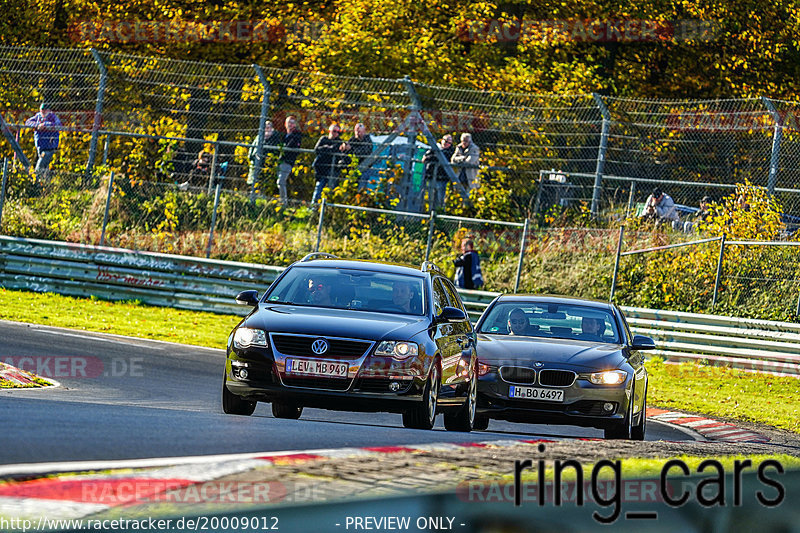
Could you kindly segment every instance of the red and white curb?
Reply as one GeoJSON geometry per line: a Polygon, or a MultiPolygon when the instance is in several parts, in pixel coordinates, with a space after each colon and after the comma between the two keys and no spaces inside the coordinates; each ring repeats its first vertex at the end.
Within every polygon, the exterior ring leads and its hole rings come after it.
{"type": "MultiPolygon", "coordinates": [[[[271,463],[275,465],[290,465],[323,459],[374,456],[397,453],[446,453],[467,448],[507,447],[522,444],[533,444],[580,440],[595,441],[603,439],[546,437],[539,439],[510,439],[476,442],[328,449],[301,451],[162,458],[97,462],[43,463],[0,466],[0,478],[29,477],[57,473],[106,470],[110,472],[45,477],[16,482],[12,480],[0,485],[0,516],[36,520],[44,516],[50,519],[73,519],[85,517],[111,508],[151,502],[168,501],[176,492],[191,502],[203,503],[208,483],[218,499],[222,491],[239,490],[234,482],[232,488],[213,481],[232,475],[249,471],[271,463]]],[[[661,409],[647,408],[648,419],[675,426],[708,440],[735,442],[768,442],[767,437],[710,419],[661,409]]],[[[257,503],[278,503],[286,494],[286,489],[279,482],[270,482],[259,489],[268,500],[257,503]]]]}
{"type": "Polygon", "coordinates": [[[648,419],[653,420],[687,429],[701,436],[704,440],[724,442],[755,443],[764,443],[769,442],[769,438],[761,434],[740,428],[732,424],[718,421],[707,417],[651,408],[647,408],[648,419]]]}
{"type": "Polygon", "coordinates": [[[5,381],[15,386],[13,387],[4,387],[8,390],[19,390],[20,388],[31,389],[38,389],[57,386],[57,382],[51,379],[42,378],[28,371],[22,370],[3,362],[0,362],[0,381],[5,381]],[[50,383],[50,385],[41,385],[33,381],[37,378],[44,379],[50,383]]]}

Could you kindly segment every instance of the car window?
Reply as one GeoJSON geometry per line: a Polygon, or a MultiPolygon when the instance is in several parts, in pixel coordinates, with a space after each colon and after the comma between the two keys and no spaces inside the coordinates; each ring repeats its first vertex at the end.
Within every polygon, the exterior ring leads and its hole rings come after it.
{"type": "Polygon", "coordinates": [[[441,278],[444,288],[448,298],[449,305],[456,308],[460,309],[466,313],[466,310],[461,299],[452,283],[448,279],[441,278]]]}
{"type": "Polygon", "coordinates": [[[498,335],[517,335],[602,342],[619,343],[621,338],[618,326],[611,313],[602,309],[576,304],[557,304],[522,302],[507,302],[494,305],[481,324],[480,332],[498,335]]]}
{"type": "Polygon", "coordinates": [[[434,315],[438,316],[442,311],[444,306],[448,306],[448,301],[446,293],[441,284],[441,280],[437,278],[433,283],[433,297],[434,315]]]}
{"type": "Polygon", "coordinates": [[[265,302],[308,306],[417,315],[425,315],[424,302],[423,277],[350,268],[304,267],[292,267],[278,282],[271,286],[265,298],[265,302]]]}

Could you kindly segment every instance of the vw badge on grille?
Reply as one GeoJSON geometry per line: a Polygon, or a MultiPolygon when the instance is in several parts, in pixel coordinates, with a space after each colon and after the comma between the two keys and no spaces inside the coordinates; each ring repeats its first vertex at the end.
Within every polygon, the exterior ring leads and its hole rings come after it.
{"type": "Polygon", "coordinates": [[[533,366],[537,368],[541,368],[543,366],[543,362],[539,361],[537,361],[533,363],[533,366]]]}
{"type": "Polygon", "coordinates": [[[311,348],[314,353],[318,355],[321,355],[328,351],[329,346],[328,342],[324,339],[316,339],[312,344],[311,348]]]}

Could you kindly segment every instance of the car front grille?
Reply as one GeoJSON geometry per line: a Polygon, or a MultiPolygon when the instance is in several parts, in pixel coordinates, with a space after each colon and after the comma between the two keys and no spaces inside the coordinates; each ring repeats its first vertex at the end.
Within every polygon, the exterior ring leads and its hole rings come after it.
{"type": "Polygon", "coordinates": [[[353,380],[349,378],[336,378],[304,377],[288,377],[284,376],[282,380],[284,384],[289,387],[293,387],[313,389],[323,390],[346,391],[353,380]]]}
{"type": "Polygon", "coordinates": [[[298,335],[280,334],[272,334],[273,347],[280,353],[285,355],[311,357],[323,357],[327,359],[356,359],[365,354],[370,347],[372,343],[368,341],[359,340],[333,339],[322,337],[298,335]],[[324,354],[320,355],[315,354],[311,349],[312,343],[319,338],[325,338],[329,344],[329,349],[324,354]]]}
{"type": "Polygon", "coordinates": [[[510,383],[525,384],[534,384],[536,377],[536,371],[530,368],[513,366],[504,366],[500,368],[500,374],[503,380],[510,383]]]}
{"type": "Polygon", "coordinates": [[[540,371],[539,376],[539,383],[545,386],[568,387],[572,385],[577,377],[576,373],[572,371],[562,370],[545,369],[540,371]]]}
{"type": "Polygon", "coordinates": [[[388,378],[361,378],[357,383],[354,389],[361,392],[378,393],[390,393],[397,394],[405,392],[410,388],[412,381],[410,380],[399,380],[388,378]],[[397,391],[392,391],[390,388],[390,383],[395,382],[399,383],[400,387],[397,391]]]}

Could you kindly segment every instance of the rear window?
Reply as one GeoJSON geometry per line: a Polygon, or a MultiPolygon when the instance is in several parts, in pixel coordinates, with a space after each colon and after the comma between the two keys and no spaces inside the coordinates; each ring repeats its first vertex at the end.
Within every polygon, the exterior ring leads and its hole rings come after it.
{"type": "Polygon", "coordinates": [[[319,307],[417,315],[425,315],[423,278],[405,275],[356,269],[310,267],[293,267],[289,272],[271,287],[266,298],[266,302],[319,307]]]}
{"type": "Polygon", "coordinates": [[[572,304],[522,303],[501,303],[494,306],[482,323],[479,333],[485,333],[499,335],[515,335],[592,341],[599,342],[620,343],[620,335],[612,314],[602,309],[572,304]]]}

